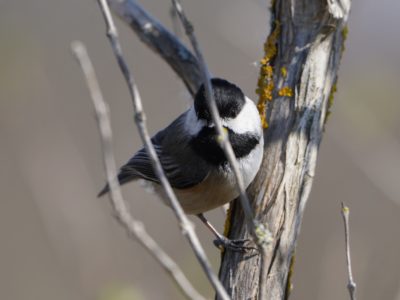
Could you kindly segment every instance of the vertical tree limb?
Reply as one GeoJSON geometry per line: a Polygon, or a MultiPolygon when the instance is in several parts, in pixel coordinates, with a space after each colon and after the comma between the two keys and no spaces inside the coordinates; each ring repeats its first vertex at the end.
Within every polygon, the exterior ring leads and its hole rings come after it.
{"type": "Polygon", "coordinates": [[[215,274],[195,232],[193,226],[188,219],[179,203],[167,178],[164,172],[148,133],[145,116],[142,105],[141,98],[132,74],[129,69],[122,54],[122,49],[118,37],[118,33],[112,18],[111,13],[106,0],[98,0],[99,5],[105,21],[107,29],[107,35],[116,58],[122,73],[127,83],[131,97],[134,110],[134,118],[141,138],[148,155],[150,159],[155,172],[164,190],[170,205],[178,220],[182,234],[186,237],[196,256],[205,274],[214,288],[219,297],[223,299],[230,299],[218,278],[215,274]]]}
{"type": "Polygon", "coordinates": [[[122,194],[117,178],[117,171],[112,144],[112,132],[108,106],[104,100],[91,62],[84,45],[80,42],[75,41],[71,46],[73,53],[78,61],[84,74],[91,96],[97,119],[100,134],[103,153],[103,160],[106,172],[108,184],[110,188],[110,199],[116,218],[119,222],[126,230],[128,234],[138,240],[143,247],[150,253],[171,276],[184,295],[189,299],[205,300],[193,287],[179,267],[163,250],[146,231],[143,224],[131,216],[124,200],[122,194]]]}

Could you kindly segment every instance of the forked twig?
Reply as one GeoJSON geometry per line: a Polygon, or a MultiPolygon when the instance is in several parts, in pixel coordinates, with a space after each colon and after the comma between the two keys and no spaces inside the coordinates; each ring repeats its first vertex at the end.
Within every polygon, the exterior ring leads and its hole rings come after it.
{"type": "Polygon", "coordinates": [[[114,213],[116,218],[129,234],[138,240],[144,247],[161,265],[172,277],[180,289],[188,299],[204,300],[205,298],[196,291],[179,267],[164,251],[146,231],[142,222],[134,219],[131,215],[122,195],[119,183],[117,179],[117,171],[112,144],[112,132],[109,115],[109,110],[107,105],[103,98],[95,73],[94,69],[84,45],[80,42],[76,41],[71,44],[71,49],[79,64],[84,74],[88,86],[95,111],[100,134],[103,153],[103,160],[107,177],[107,181],[110,188],[110,198],[114,213]]]}
{"type": "MultiPolygon", "coordinates": [[[[226,131],[224,131],[212,89],[212,85],[208,68],[201,51],[199,44],[195,35],[193,26],[186,16],[183,9],[182,5],[179,0],[172,0],[173,5],[180,19],[186,34],[190,41],[200,66],[201,73],[206,93],[206,97],[213,121],[217,130],[219,142],[229,162],[235,176],[238,189],[240,194],[239,198],[244,212],[247,225],[252,236],[259,249],[261,256],[261,260],[260,281],[265,277],[266,268],[264,268],[263,263],[265,256],[265,244],[267,243],[264,237],[262,224],[258,224],[254,218],[253,212],[250,203],[239,167],[238,163],[227,135],[226,131]]],[[[262,283],[260,282],[259,298],[263,300],[262,283]]]]}
{"type": "Polygon", "coordinates": [[[351,300],[356,300],[356,284],[353,278],[351,261],[350,248],[350,241],[349,220],[349,216],[350,210],[342,201],[341,206],[341,212],[343,219],[344,223],[345,235],[345,239],[346,259],[348,275],[348,282],[347,287],[349,291],[350,297],[351,300]]]}
{"type": "Polygon", "coordinates": [[[106,0],[98,0],[107,28],[107,34],[117,61],[127,83],[132,100],[135,116],[135,120],[138,130],[155,172],[161,183],[172,208],[179,222],[182,233],[188,240],[196,256],[206,275],[218,294],[223,299],[229,299],[228,295],[215,273],[213,271],[205,253],[194,230],[193,226],[189,221],[180,205],[164,172],[148,133],[140,95],[135,83],[133,76],[128,67],[124,59],[120,43],[118,37],[118,33],[114,23],[112,17],[108,4],[106,0]]]}

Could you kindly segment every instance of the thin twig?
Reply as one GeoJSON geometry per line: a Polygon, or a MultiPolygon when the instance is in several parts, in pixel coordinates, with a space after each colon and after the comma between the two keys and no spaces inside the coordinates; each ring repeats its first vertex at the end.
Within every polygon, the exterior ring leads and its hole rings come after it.
{"type": "Polygon", "coordinates": [[[181,38],[182,38],[182,33],[181,24],[179,20],[179,17],[176,10],[173,5],[172,5],[170,9],[170,15],[172,22],[173,31],[176,37],[181,38]]]}
{"type": "Polygon", "coordinates": [[[347,207],[342,201],[341,205],[342,207],[341,212],[343,219],[344,223],[345,235],[346,260],[347,265],[348,277],[348,282],[347,287],[349,291],[350,297],[351,300],[356,300],[356,284],[353,278],[351,261],[350,248],[350,241],[349,220],[349,214],[350,212],[349,207],[347,207]]]}
{"type": "Polygon", "coordinates": [[[85,47],[81,42],[76,41],[71,44],[72,51],[78,61],[83,72],[87,83],[95,110],[101,139],[103,154],[103,160],[105,167],[107,177],[107,181],[110,188],[110,199],[116,218],[125,229],[129,235],[137,239],[144,247],[161,265],[172,277],[185,296],[189,299],[203,300],[206,299],[196,291],[179,267],[164,251],[146,231],[142,222],[135,220],[130,214],[127,205],[123,198],[117,176],[117,171],[112,144],[112,132],[109,115],[109,110],[107,105],[103,98],[93,67],[85,47]]]}
{"type": "Polygon", "coordinates": [[[185,15],[182,5],[179,0],[172,0],[173,5],[180,19],[186,34],[191,42],[194,51],[199,62],[204,85],[206,93],[206,97],[213,121],[217,130],[219,142],[229,162],[235,176],[238,189],[240,194],[239,198],[244,212],[247,225],[252,236],[259,249],[261,256],[261,261],[259,299],[263,299],[263,295],[262,282],[265,277],[266,268],[264,268],[265,247],[266,241],[264,240],[263,227],[255,221],[253,213],[240,170],[239,171],[239,166],[226,132],[223,128],[212,89],[212,87],[209,70],[202,54],[199,44],[195,35],[193,26],[185,15]]]}
{"type": "Polygon", "coordinates": [[[141,98],[133,77],[124,59],[120,43],[118,37],[118,33],[114,23],[112,17],[108,4],[106,0],[98,0],[107,28],[107,35],[110,41],[116,59],[127,83],[132,100],[135,116],[135,120],[138,130],[155,172],[161,183],[172,208],[179,222],[182,233],[188,240],[196,256],[206,275],[218,294],[224,299],[229,299],[228,295],[218,278],[212,269],[208,259],[201,245],[192,225],[186,216],[174,193],[172,188],[163,170],[160,162],[150,138],[147,128],[145,119],[145,115],[142,107],[141,98]]]}

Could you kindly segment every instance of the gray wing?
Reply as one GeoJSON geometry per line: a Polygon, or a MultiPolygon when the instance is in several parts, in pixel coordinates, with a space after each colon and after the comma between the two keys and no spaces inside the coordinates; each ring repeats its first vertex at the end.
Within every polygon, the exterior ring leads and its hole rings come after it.
{"type": "MultiPolygon", "coordinates": [[[[191,187],[204,180],[210,170],[209,165],[202,160],[191,148],[189,144],[190,138],[187,134],[184,134],[183,127],[186,112],[179,117],[165,129],[157,133],[152,139],[152,141],[165,173],[170,183],[173,188],[182,189],[191,187]]],[[[118,177],[120,184],[123,184],[133,180],[142,178],[157,183],[161,183],[154,171],[146,150],[142,148],[121,168],[118,177]]],[[[108,192],[108,185],[100,192],[99,197],[105,193],[108,192]]]]}

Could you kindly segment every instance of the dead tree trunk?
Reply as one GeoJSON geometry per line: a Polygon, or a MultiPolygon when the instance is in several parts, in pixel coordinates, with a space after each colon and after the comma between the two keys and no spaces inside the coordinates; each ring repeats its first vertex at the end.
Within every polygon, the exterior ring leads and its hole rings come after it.
{"type": "MultiPolygon", "coordinates": [[[[259,284],[261,284],[267,299],[287,299],[290,289],[290,275],[291,264],[306,202],[310,192],[315,169],[318,150],[333,94],[346,31],[346,24],[350,7],[350,0],[275,0],[272,6],[272,29],[265,46],[265,56],[262,62],[258,92],[262,101],[267,100],[267,119],[270,127],[264,131],[266,143],[262,167],[256,179],[248,190],[253,206],[256,218],[266,226],[270,239],[264,265],[267,269],[267,277],[259,281],[260,265],[260,256],[227,251],[223,254],[219,277],[233,299],[257,299],[259,284]]],[[[250,237],[240,205],[237,200],[232,204],[230,215],[229,238],[250,237]]]]}

